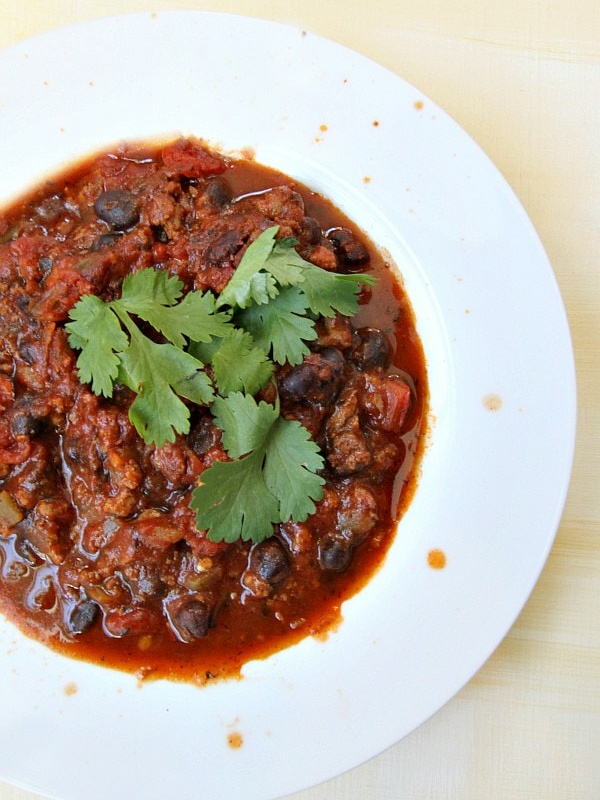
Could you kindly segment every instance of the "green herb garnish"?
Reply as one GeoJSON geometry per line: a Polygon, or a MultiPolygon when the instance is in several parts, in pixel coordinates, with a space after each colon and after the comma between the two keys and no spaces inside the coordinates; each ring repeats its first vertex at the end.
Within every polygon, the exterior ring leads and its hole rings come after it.
{"type": "Polygon", "coordinates": [[[201,361],[183,349],[187,339],[211,340],[212,336],[224,334],[228,330],[230,313],[217,312],[212,294],[190,293],[178,302],[182,292],[182,282],[163,271],[145,269],[124,278],[121,298],[106,303],[94,295],[84,295],[70,312],[71,321],[66,326],[70,345],[81,351],[77,363],[80,381],[91,382],[92,392],[111,397],[115,382],[125,384],[138,394],[129,411],[130,419],[147,444],[154,442],[159,446],[175,439],[175,434],[189,432],[189,410],[181,397],[200,404],[209,404],[214,397],[213,387],[201,361]],[[133,317],[147,321],[170,341],[157,343],[143,333],[133,317]]]}
{"type": "Polygon", "coordinates": [[[273,524],[290,520],[303,521],[316,509],[313,501],[321,499],[323,479],[316,472],[323,467],[323,459],[307,431],[301,424],[281,417],[278,408],[263,401],[258,403],[251,395],[232,393],[227,398],[216,397],[213,403],[215,422],[223,433],[223,443],[232,461],[215,463],[201,475],[201,483],[194,491],[190,506],[197,511],[197,523],[200,529],[207,529],[211,540],[232,542],[239,538],[259,542],[273,534],[273,524]]]}
{"type": "Polygon", "coordinates": [[[305,520],[321,497],[323,480],[318,474],[324,461],[303,425],[281,418],[278,401],[273,405],[253,398],[272,378],[276,363],[300,364],[309,351],[306,343],[316,339],[315,323],[318,316],[353,315],[357,310],[361,284],[374,284],[374,278],[366,274],[341,275],[323,270],[306,261],[296,252],[293,238],[276,239],[277,225],[262,232],[245,252],[231,280],[219,296],[192,290],[182,297],[183,283],[163,270],[145,269],[124,278],[121,298],[107,302],[93,295],[84,295],[72,310],[66,328],[71,346],[80,351],[77,362],[80,381],[91,384],[92,392],[111,398],[115,384],[124,384],[137,394],[128,414],[132,423],[147,444],[161,445],[190,430],[188,401],[210,407],[231,462],[216,462],[203,473],[190,505],[197,513],[197,524],[212,541],[262,540],[272,534],[274,523],[305,520]]]}

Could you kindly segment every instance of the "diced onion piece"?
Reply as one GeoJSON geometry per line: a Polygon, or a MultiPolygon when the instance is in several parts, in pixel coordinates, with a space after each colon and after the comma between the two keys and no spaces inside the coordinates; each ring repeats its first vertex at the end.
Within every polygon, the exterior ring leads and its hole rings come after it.
{"type": "Polygon", "coordinates": [[[23,514],[11,496],[5,489],[0,492],[0,527],[11,528],[23,519],[23,514]]]}

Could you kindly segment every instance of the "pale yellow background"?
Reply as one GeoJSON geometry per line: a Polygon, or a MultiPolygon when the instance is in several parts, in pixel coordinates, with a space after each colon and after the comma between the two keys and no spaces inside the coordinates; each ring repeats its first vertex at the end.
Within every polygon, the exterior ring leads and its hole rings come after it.
{"type": "MultiPolygon", "coordinates": [[[[497,164],[525,206],[544,243],[560,285],[572,329],[579,383],[579,429],[572,485],[556,542],[540,581],[514,627],[488,663],[446,707],[401,743],[363,766],[324,785],[294,795],[294,800],[600,800],[600,0],[230,0],[222,2],[144,2],[140,0],[21,0],[14,2],[0,1],[0,46],[4,47],[52,27],[115,13],[170,8],[194,8],[242,13],[291,23],[341,42],[377,60],[418,87],[459,121],[497,164]]],[[[33,800],[38,796],[0,783],[0,800],[33,800]]]]}

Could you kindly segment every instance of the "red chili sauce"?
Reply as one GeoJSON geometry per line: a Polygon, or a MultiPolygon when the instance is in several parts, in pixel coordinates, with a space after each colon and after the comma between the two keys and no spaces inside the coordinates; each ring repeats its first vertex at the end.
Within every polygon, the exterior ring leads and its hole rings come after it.
{"type": "Polygon", "coordinates": [[[0,215],[0,609],[28,635],[68,655],[149,677],[202,681],[237,674],[245,661],[265,657],[309,635],[323,635],[341,620],[340,605],[366,583],[381,564],[414,489],[426,422],[427,388],[425,361],[410,305],[387,260],[351,222],[327,200],[284,175],[247,159],[234,159],[209,150],[198,139],[167,143],[124,145],[83,162],[43,184],[0,215]],[[190,432],[161,447],[145,444],[127,417],[134,393],[123,385],[107,400],[79,381],[75,358],[64,327],[70,310],[84,293],[114,300],[126,274],[148,267],[166,270],[184,283],[184,290],[223,291],[249,243],[273,224],[279,226],[278,237],[294,236],[300,255],[326,270],[373,273],[378,283],[361,291],[358,316],[319,319],[318,335],[302,365],[277,367],[276,379],[283,417],[302,421],[324,454],[324,495],[307,521],[282,523],[265,542],[212,543],[197,527],[189,502],[193,488],[214,459],[227,459],[219,431],[206,408],[192,407],[190,432]]]}

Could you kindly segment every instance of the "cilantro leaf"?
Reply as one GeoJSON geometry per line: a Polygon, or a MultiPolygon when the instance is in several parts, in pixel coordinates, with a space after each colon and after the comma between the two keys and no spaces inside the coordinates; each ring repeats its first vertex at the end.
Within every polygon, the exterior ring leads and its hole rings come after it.
{"type": "Polygon", "coordinates": [[[167,441],[174,442],[176,433],[186,433],[189,429],[189,410],[178,394],[197,403],[210,403],[213,397],[212,388],[201,363],[188,354],[171,344],[158,344],[143,335],[133,323],[129,323],[130,345],[121,357],[121,374],[128,386],[137,392],[137,396],[130,407],[129,416],[132,423],[147,444],[154,442],[159,448],[167,441]]]}
{"type": "Polygon", "coordinates": [[[306,262],[303,270],[304,280],[301,285],[302,291],[306,294],[308,305],[313,313],[331,318],[338,312],[347,316],[353,316],[358,310],[358,300],[361,284],[373,285],[375,281],[374,277],[365,273],[343,274],[328,271],[306,262]]]}
{"type": "Polygon", "coordinates": [[[148,268],[127,276],[124,280],[121,299],[116,302],[127,311],[134,314],[149,323],[175,345],[183,349],[186,343],[185,337],[198,341],[209,341],[211,337],[224,335],[231,316],[229,312],[216,312],[215,297],[211,293],[189,292],[177,303],[183,284],[179,279],[168,275],[165,271],[148,268]]]}
{"type": "Polygon", "coordinates": [[[184,351],[180,351],[175,347],[173,351],[170,345],[160,345],[166,350],[168,349],[170,356],[170,369],[172,369],[176,360],[178,366],[179,374],[173,374],[170,383],[174,391],[179,395],[198,405],[209,405],[214,397],[214,389],[209,377],[203,368],[203,364],[184,351]]]}
{"type": "Polygon", "coordinates": [[[358,296],[361,284],[372,285],[375,281],[374,277],[364,273],[342,274],[325,270],[307,261],[295,250],[296,240],[290,237],[275,239],[280,226],[272,226],[260,234],[246,250],[234,274],[217,301],[217,306],[225,305],[245,309],[254,304],[259,305],[269,304],[281,292],[279,287],[299,286],[306,295],[307,306],[314,314],[332,317],[338,312],[351,317],[358,309],[358,296]]]}
{"type": "Polygon", "coordinates": [[[218,392],[223,395],[242,390],[250,394],[254,394],[265,386],[274,373],[274,365],[263,348],[256,346],[252,336],[241,328],[230,326],[225,336],[213,339],[209,342],[191,342],[187,351],[205,364],[210,364],[213,369],[214,379],[218,392]]]}
{"type": "Polygon", "coordinates": [[[272,376],[274,371],[274,366],[263,349],[255,346],[252,336],[244,330],[234,328],[222,339],[218,348],[211,358],[215,382],[219,392],[224,395],[243,390],[252,395],[265,386],[272,376]]]}
{"type": "Polygon", "coordinates": [[[232,277],[218,298],[218,306],[227,305],[245,308],[251,303],[266,303],[279,292],[272,274],[263,271],[266,262],[271,254],[278,226],[273,226],[260,234],[248,247],[244,253],[232,277]]]}
{"type": "Polygon", "coordinates": [[[213,337],[208,342],[192,341],[190,342],[186,350],[189,353],[206,365],[211,363],[214,356],[221,344],[223,337],[213,337]]]}
{"type": "MultiPolygon", "coordinates": [[[[264,268],[270,273],[281,286],[296,285],[303,282],[304,278],[303,271],[304,267],[307,263],[294,248],[298,243],[293,237],[286,237],[273,242],[272,249],[264,264],[264,268]]],[[[277,233],[278,227],[268,229],[261,237],[273,230],[277,233]]]]}
{"type": "Polygon", "coordinates": [[[272,352],[272,359],[282,365],[287,361],[293,365],[299,364],[310,351],[304,342],[314,340],[317,336],[314,320],[306,315],[308,300],[299,287],[285,287],[277,297],[267,304],[261,305],[253,305],[237,314],[235,320],[252,335],[255,344],[268,354],[272,352]]]}
{"type": "MultiPolygon", "coordinates": [[[[209,342],[211,338],[224,336],[231,328],[231,311],[217,311],[216,298],[209,292],[205,293],[194,291],[188,293],[178,305],[176,309],[168,309],[168,313],[177,313],[177,318],[183,332],[190,340],[200,342],[209,342]]],[[[182,340],[177,341],[167,331],[162,332],[176,345],[182,340]]]]}
{"type": "Polygon", "coordinates": [[[307,429],[298,422],[279,417],[275,422],[271,432],[264,470],[264,477],[267,487],[280,500],[280,513],[281,521],[293,520],[297,522],[304,521],[315,509],[314,500],[320,500],[323,494],[322,487],[325,480],[315,472],[323,467],[324,462],[316,443],[311,440],[307,429]]]}
{"type": "Polygon", "coordinates": [[[197,527],[207,531],[207,537],[214,542],[240,539],[258,542],[271,535],[273,525],[290,520],[302,521],[315,509],[314,501],[321,499],[323,479],[315,472],[324,465],[317,446],[310,438],[307,430],[297,422],[280,418],[278,409],[264,402],[257,403],[251,396],[235,393],[226,398],[216,398],[214,402],[215,422],[223,431],[223,443],[233,461],[213,463],[201,476],[201,484],[194,489],[190,507],[197,511],[197,527]]]}
{"type": "Polygon", "coordinates": [[[212,409],[215,423],[222,431],[222,442],[229,456],[233,458],[238,458],[260,447],[268,437],[270,429],[278,418],[279,411],[271,405],[263,401],[257,403],[253,397],[238,392],[234,392],[226,398],[215,397],[212,409]]]}
{"type": "Polygon", "coordinates": [[[175,304],[182,294],[183,284],[179,278],[170,275],[164,270],[157,270],[150,268],[146,268],[126,275],[122,285],[121,300],[127,310],[142,317],[145,309],[150,310],[157,306],[171,306],[175,304]]]}
{"type": "Polygon", "coordinates": [[[178,303],[183,284],[163,271],[145,269],[124,278],[121,298],[107,303],[92,295],[84,296],[70,313],[71,321],[66,326],[71,346],[81,350],[78,360],[80,380],[92,383],[92,391],[111,397],[115,381],[120,381],[137,394],[129,410],[130,420],[148,445],[153,442],[160,446],[167,441],[174,441],[176,433],[188,433],[190,412],[181,397],[198,404],[209,405],[214,396],[211,380],[204,370],[204,364],[183,349],[186,336],[208,341],[214,336],[226,333],[230,328],[230,312],[216,312],[214,296],[191,291],[178,303]],[[131,313],[146,321],[172,341],[160,345],[143,334],[132,319],[131,313]]]}
{"type": "Polygon", "coordinates": [[[70,346],[81,351],[77,360],[79,379],[85,383],[91,382],[93,392],[108,397],[112,395],[114,381],[117,377],[121,353],[128,348],[128,340],[120,325],[119,320],[109,306],[93,295],[83,295],[70,312],[71,321],[65,325],[70,346]]]}
{"type": "Polygon", "coordinates": [[[244,308],[253,303],[268,303],[269,299],[277,295],[278,291],[276,284],[272,276],[265,272],[256,272],[243,282],[236,280],[236,272],[219,297],[218,302],[219,306],[226,305],[235,306],[239,308],[244,308]]]}
{"type": "Polygon", "coordinates": [[[202,483],[194,489],[190,506],[196,513],[196,521],[198,529],[207,531],[207,538],[216,542],[233,542],[240,538],[244,541],[260,542],[272,535],[273,525],[279,521],[279,504],[276,497],[270,492],[264,481],[262,470],[264,455],[263,449],[258,449],[242,459],[228,462],[215,461],[201,476],[202,483]]]}

